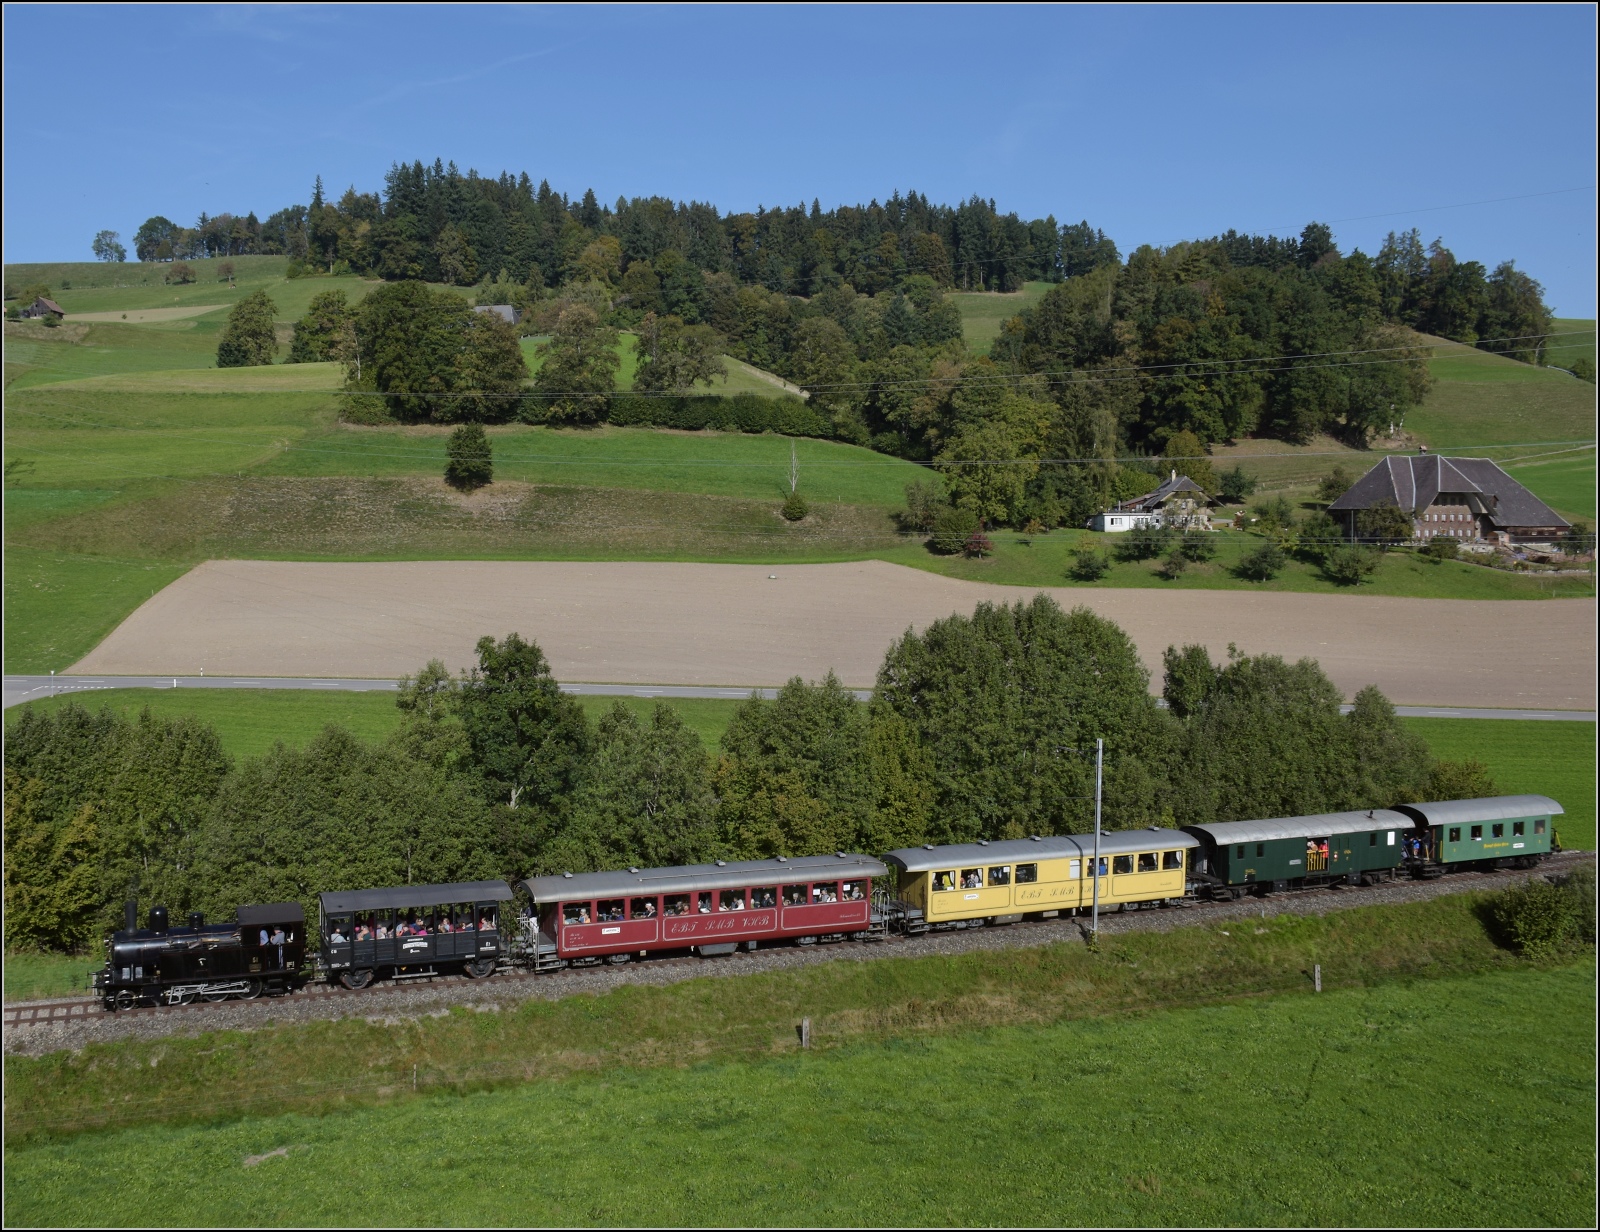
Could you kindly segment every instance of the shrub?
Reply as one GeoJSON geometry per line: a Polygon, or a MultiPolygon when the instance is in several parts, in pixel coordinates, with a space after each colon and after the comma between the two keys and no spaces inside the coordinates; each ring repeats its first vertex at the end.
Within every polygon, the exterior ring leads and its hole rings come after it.
{"type": "Polygon", "coordinates": [[[1177,580],[1187,569],[1189,562],[1183,551],[1181,543],[1175,545],[1168,553],[1157,571],[1159,575],[1168,580],[1177,580]]]}
{"type": "Polygon", "coordinates": [[[1315,511],[1308,515],[1299,528],[1297,535],[1299,554],[1303,558],[1315,561],[1321,559],[1344,542],[1343,532],[1337,521],[1324,511],[1315,511]]]}
{"type": "Polygon", "coordinates": [[[952,555],[964,550],[967,542],[978,529],[978,518],[970,508],[945,506],[937,513],[929,546],[935,552],[952,555]]]}
{"type": "Polygon", "coordinates": [[[1179,538],[1178,548],[1187,562],[1202,563],[1212,560],[1216,555],[1216,542],[1207,531],[1188,531],[1179,538]]]}
{"type": "Polygon", "coordinates": [[[1152,559],[1163,554],[1169,547],[1175,536],[1173,531],[1167,527],[1143,526],[1126,533],[1119,539],[1115,550],[1118,559],[1131,562],[1152,559]]]}
{"type": "Polygon", "coordinates": [[[452,433],[447,448],[447,464],[444,479],[453,486],[468,491],[492,483],[492,447],[481,424],[472,423],[458,426],[452,433]]]}
{"type": "Polygon", "coordinates": [[[230,281],[233,279],[235,272],[234,264],[230,261],[225,261],[218,264],[216,270],[218,281],[230,281]]]}
{"type": "Polygon", "coordinates": [[[1434,536],[1422,550],[1422,554],[1437,563],[1456,559],[1459,554],[1459,544],[1456,539],[1445,536],[1434,536]]]}
{"type": "Polygon", "coordinates": [[[1068,573],[1072,578],[1082,581],[1092,581],[1097,580],[1106,574],[1110,566],[1110,562],[1104,553],[1090,546],[1085,546],[1075,552],[1068,573]]]}
{"type": "Polygon", "coordinates": [[[195,282],[195,277],[192,267],[185,262],[177,261],[169,268],[165,276],[165,282],[179,284],[187,284],[195,282]]]}
{"type": "Polygon", "coordinates": [[[1320,482],[1318,488],[1318,498],[1327,504],[1335,501],[1351,487],[1356,479],[1341,465],[1337,465],[1320,482]]]}
{"type": "Polygon", "coordinates": [[[992,554],[994,549],[992,541],[982,531],[975,531],[967,539],[963,547],[963,554],[969,558],[981,558],[992,554]]]}
{"type": "Polygon", "coordinates": [[[925,532],[932,531],[939,511],[947,506],[946,497],[941,483],[937,479],[931,482],[917,481],[905,486],[906,510],[897,516],[903,529],[925,532]]]}
{"type": "Polygon", "coordinates": [[[1279,494],[1266,499],[1250,510],[1263,530],[1289,530],[1294,524],[1295,517],[1293,505],[1286,496],[1279,494]]]}
{"type": "Polygon", "coordinates": [[[1578,521],[1571,524],[1567,532],[1561,537],[1560,546],[1564,553],[1572,555],[1584,554],[1593,551],[1595,547],[1595,538],[1587,522],[1578,521]]]}
{"type": "Polygon", "coordinates": [[[1276,576],[1284,567],[1285,557],[1281,548],[1275,543],[1268,541],[1246,554],[1241,560],[1237,568],[1238,575],[1248,580],[1267,581],[1276,576]]]}
{"type": "Polygon", "coordinates": [[[1574,376],[1591,384],[1595,384],[1597,380],[1595,363],[1585,357],[1581,357],[1573,361],[1570,370],[1574,376]]]}
{"type": "Polygon", "coordinates": [[[1225,470],[1218,477],[1218,495],[1229,504],[1241,504],[1251,498],[1256,490],[1256,481],[1252,475],[1245,475],[1245,467],[1236,466],[1231,470],[1225,470]]]}
{"type": "Polygon", "coordinates": [[[1378,565],[1378,555],[1371,550],[1354,544],[1334,548],[1326,552],[1322,562],[1322,570],[1329,579],[1339,585],[1358,585],[1375,571],[1378,565]]]}
{"type": "Polygon", "coordinates": [[[1567,879],[1567,884],[1556,884],[1547,879],[1537,878],[1503,891],[1491,904],[1491,916],[1503,942],[1528,958],[1538,959],[1551,957],[1580,937],[1584,926],[1580,888],[1567,879]]]}
{"type": "Polygon", "coordinates": [[[286,277],[291,280],[309,276],[315,273],[315,269],[302,259],[294,258],[287,263],[286,277]]]}
{"type": "Polygon", "coordinates": [[[1377,543],[1386,548],[1398,543],[1409,541],[1414,536],[1414,528],[1411,516],[1390,501],[1361,511],[1357,514],[1357,534],[1362,541],[1377,543]]]}
{"type": "Polygon", "coordinates": [[[790,522],[798,522],[804,519],[809,513],[808,503],[798,490],[793,490],[786,498],[781,508],[781,515],[790,522]]]}

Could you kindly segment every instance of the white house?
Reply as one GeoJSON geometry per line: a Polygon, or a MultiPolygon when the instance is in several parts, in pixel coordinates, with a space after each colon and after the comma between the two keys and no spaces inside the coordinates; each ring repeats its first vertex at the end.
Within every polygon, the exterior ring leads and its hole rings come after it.
{"type": "Polygon", "coordinates": [[[1131,531],[1139,528],[1168,526],[1183,530],[1210,530],[1210,521],[1206,511],[1206,496],[1203,490],[1186,476],[1179,476],[1174,469],[1169,479],[1154,491],[1136,499],[1120,503],[1111,509],[1095,515],[1088,521],[1088,529],[1112,533],[1131,531]]]}

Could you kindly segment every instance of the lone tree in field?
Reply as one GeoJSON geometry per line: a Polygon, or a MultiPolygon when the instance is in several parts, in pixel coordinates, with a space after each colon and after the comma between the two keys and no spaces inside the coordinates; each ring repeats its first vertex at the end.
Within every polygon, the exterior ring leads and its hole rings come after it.
{"type": "Polygon", "coordinates": [[[232,309],[218,346],[216,365],[220,368],[270,365],[275,357],[277,347],[274,323],[277,307],[266,292],[258,290],[243,299],[232,309]]]}
{"type": "Polygon", "coordinates": [[[452,433],[447,448],[446,481],[457,488],[469,491],[493,482],[492,449],[482,424],[470,423],[458,426],[452,433]]]}
{"type": "Polygon", "coordinates": [[[97,260],[104,262],[125,262],[127,257],[126,247],[120,243],[119,233],[111,230],[101,230],[95,237],[92,244],[92,250],[97,260]]]}

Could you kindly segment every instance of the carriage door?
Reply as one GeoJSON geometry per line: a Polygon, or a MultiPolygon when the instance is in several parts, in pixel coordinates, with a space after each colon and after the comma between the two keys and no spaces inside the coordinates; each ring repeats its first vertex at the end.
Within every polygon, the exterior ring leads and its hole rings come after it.
{"type": "Polygon", "coordinates": [[[1314,838],[1306,840],[1306,871],[1308,875],[1325,873],[1328,869],[1330,858],[1329,838],[1314,838]]]}

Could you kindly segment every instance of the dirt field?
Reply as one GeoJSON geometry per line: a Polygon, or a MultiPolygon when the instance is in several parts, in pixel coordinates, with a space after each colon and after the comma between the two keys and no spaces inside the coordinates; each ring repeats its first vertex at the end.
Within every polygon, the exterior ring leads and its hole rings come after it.
{"type": "MultiPolygon", "coordinates": [[[[398,677],[437,657],[453,668],[468,666],[477,637],[516,631],[541,644],[558,678],[571,681],[768,687],[796,675],[815,680],[832,668],[848,686],[871,687],[886,646],[906,630],[987,601],[1012,602],[1034,593],[1026,589],[965,582],[878,561],[790,566],[677,563],[473,562],[334,563],[209,561],[155,595],[70,672],[81,675],[154,674],[398,677]]],[[[1086,605],[1127,629],[1159,683],[1160,655],[1170,643],[1204,642],[1220,660],[1232,641],[1245,653],[1316,658],[1347,695],[1376,682],[1396,704],[1590,710],[1595,705],[1595,603],[1590,600],[1506,602],[1186,591],[1056,589],[1049,591],[1063,606],[1086,605]]]]}

